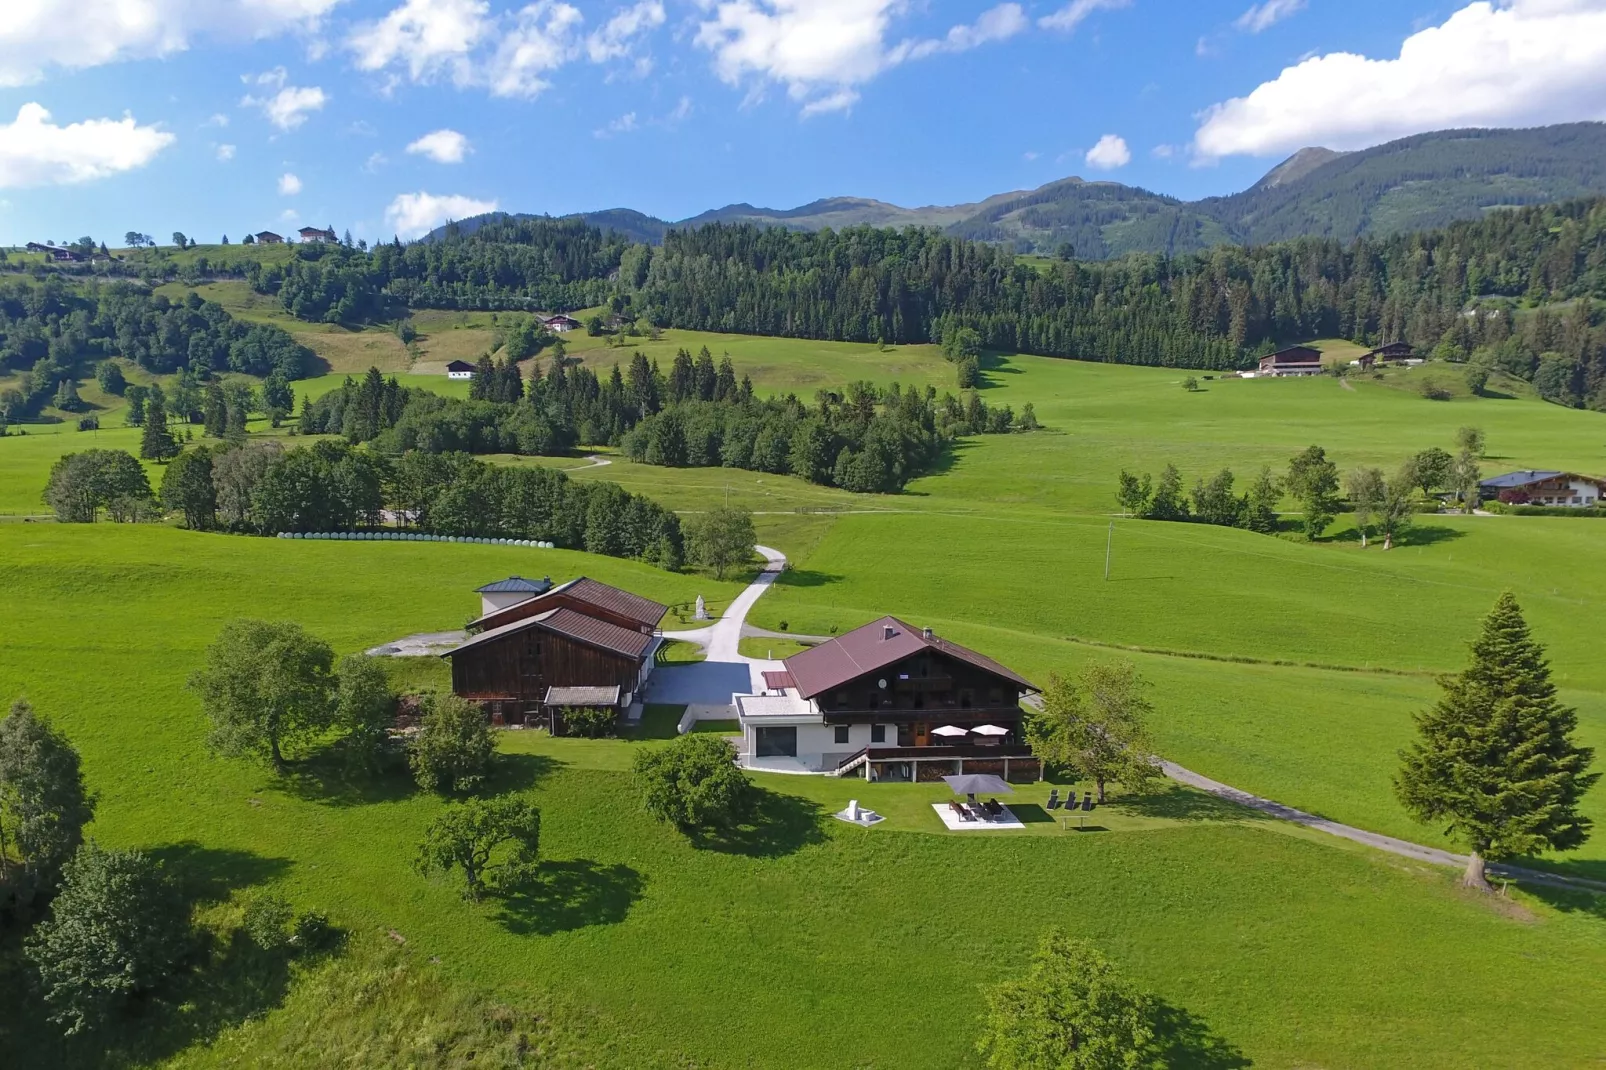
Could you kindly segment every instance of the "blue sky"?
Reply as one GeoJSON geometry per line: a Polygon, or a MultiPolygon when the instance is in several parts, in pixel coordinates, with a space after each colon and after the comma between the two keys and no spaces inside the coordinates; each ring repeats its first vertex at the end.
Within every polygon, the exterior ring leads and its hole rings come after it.
{"type": "Polygon", "coordinates": [[[1357,148],[1418,131],[1470,125],[1510,126],[1606,117],[1606,0],[1527,0],[1417,7],[1381,0],[959,2],[955,0],[548,0],[510,4],[481,0],[10,0],[0,6],[0,241],[120,237],[126,230],[237,240],[248,231],[325,224],[371,239],[415,236],[432,223],[485,207],[553,214],[626,205],[670,220],[735,201],[787,208],[830,194],[868,196],[906,205],[959,203],[1072,175],[1111,179],[1186,198],[1238,191],[1302,144],[1357,148]]]}

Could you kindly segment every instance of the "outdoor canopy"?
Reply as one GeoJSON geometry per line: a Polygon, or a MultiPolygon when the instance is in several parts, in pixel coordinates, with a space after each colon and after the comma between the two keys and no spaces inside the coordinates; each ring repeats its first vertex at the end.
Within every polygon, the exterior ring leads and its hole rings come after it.
{"type": "Polygon", "coordinates": [[[942,736],[961,736],[967,734],[969,730],[961,727],[950,725],[945,725],[932,729],[931,734],[942,736]]]}
{"type": "Polygon", "coordinates": [[[1012,794],[1013,790],[1006,781],[996,775],[988,774],[964,774],[946,776],[942,778],[956,794],[972,795],[979,794],[1012,794]]]}
{"type": "Polygon", "coordinates": [[[1007,735],[1009,730],[1003,727],[989,724],[985,724],[971,729],[973,733],[984,736],[1002,736],[1007,735]]]}

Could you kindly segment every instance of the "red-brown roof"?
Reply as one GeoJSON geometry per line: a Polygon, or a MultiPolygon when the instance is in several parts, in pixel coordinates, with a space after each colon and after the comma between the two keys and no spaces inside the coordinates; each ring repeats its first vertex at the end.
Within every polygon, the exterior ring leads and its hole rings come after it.
{"type": "Polygon", "coordinates": [[[810,698],[925,650],[941,653],[1012,682],[1024,689],[1037,690],[1034,685],[1003,665],[961,645],[921,631],[894,617],[887,616],[787,658],[784,663],[802,698],[810,698]]]}
{"type": "Polygon", "coordinates": [[[471,624],[470,628],[492,625],[500,620],[519,619],[531,615],[540,605],[558,601],[560,596],[566,595],[573,600],[598,607],[623,619],[634,621],[648,628],[655,627],[668,610],[668,606],[586,577],[578,578],[555,586],[543,594],[486,615],[471,624]]]}
{"type": "Polygon", "coordinates": [[[767,690],[782,690],[797,687],[796,682],[790,673],[785,671],[764,671],[762,674],[767,690]]]}
{"type": "Polygon", "coordinates": [[[639,659],[655,641],[653,636],[604,621],[567,608],[561,607],[489,630],[472,637],[446,655],[450,657],[531,628],[536,628],[564,636],[597,648],[627,657],[639,659]]]}

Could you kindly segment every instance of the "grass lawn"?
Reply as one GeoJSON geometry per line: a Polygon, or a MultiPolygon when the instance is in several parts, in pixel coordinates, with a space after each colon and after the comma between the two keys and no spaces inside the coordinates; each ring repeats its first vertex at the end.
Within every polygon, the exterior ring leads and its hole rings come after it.
{"type": "Polygon", "coordinates": [[[706,651],[696,643],[680,640],[667,640],[659,647],[655,657],[655,664],[660,665],[692,664],[706,660],[706,651]]]}
{"type": "Polygon", "coordinates": [[[771,660],[782,660],[809,647],[795,640],[751,636],[741,638],[737,647],[741,656],[771,660]]]}
{"type": "MultiPolygon", "coordinates": [[[[1093,811],[1102,832],[1070,833],[1035,817],[1048,786],[1026,787],[1014,801],[1034,819],[1020,835],[947,834],[929,809],[942,790],[819,778],[767,777],[763,822],[731,840],[697,846],[637,811],[626,772],[636,748],[661,745],[679,710],[650,708],[639,740],[555,740],[536,730],[503,735],[507,761],[496,787],[525,792],[543,808],[544,878],[538,894],[470,908],[449,884],[411,873],[412,844],[442,803],[395,782],[370,789],[315,765],[282,782],[258,767],[205,756],[199,710],[183,683],[222,620],[239,613],[295,618],[345,652],[461,620],[478,582],[516,567],[517,549],[465,545],[286,542],[140,528],[0,525],[0,612],[13,628],[0,658],[0,695],[24,692],[73,736],[100,801],[95,838],[157,849],[181,872],[203,867],[218,889],[276,886],[302,906],[327,909],[357,937],[352,969],[371,969],[361,940],[395,930],[416,963],[437,958],[442,984],[543,1013],[577,1057],[594,1066],[972,1066],[976,984],[1018,972],[1041,929],[1056,923],[1095,940],[1136,975],[1262,1065],[1560,1065],[1602,1044],[1599,1022],[1567,1010],[1606,999],[1606,919],[1520,895],[1510,908],[1462,896],[1449,874],[1346,848],[1178,790],[1093,811]],[[828,820],[852,797],[890,817],[868,831],[828,820]],[[1497,1014],[1506,1025],[1494,1035],[1464,1026],[1497,1014]],[[1300,992],[1296,1014],[1282,995],[1300,992]]],[[[225,1015],[220,1043],[183,1052],[188,1066],[224,1065],[261,1037],[291,1035],[328,1016],[295,994],[259,1023],[225,1015]]],[[[555,579],[580,571],[673,602],[718,585],[625,562],[547,551],[555,579]]],[[[26,1066],[44,1059],[25,1014],[7,1026],[26,1066]]]]}

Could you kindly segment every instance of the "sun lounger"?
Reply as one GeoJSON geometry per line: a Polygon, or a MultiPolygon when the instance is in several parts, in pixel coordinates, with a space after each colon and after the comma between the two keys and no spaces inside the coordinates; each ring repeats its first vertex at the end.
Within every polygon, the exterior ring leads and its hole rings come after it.
{"type": "Polygon", "coordinates": [[[1046,806],[1047,810],[1055,810],[1060,808],[1061,804],[1057,788],[1051,790],[1046,806]]]}
{"type": "Polygon", "coordinates": [[[1093,810],[1096,805],[1094,801],[1092,792],[1085,793],[1081,808],[1084,812],[1093,810]]]}

